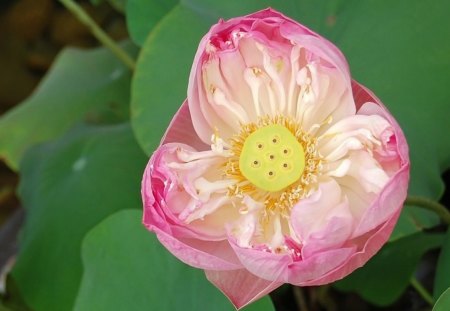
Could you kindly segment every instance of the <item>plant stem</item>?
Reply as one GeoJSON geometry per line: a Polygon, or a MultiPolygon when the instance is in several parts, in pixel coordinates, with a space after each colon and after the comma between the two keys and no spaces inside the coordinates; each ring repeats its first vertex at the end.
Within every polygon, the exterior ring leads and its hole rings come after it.
{"type": "Polygon", "coordinates": [[[79,21],[89,28],[93,35],[105,46],[110,49],[115,56],[119,59],[128,67],[132,70],[136,69],[135,68],[135,63],[133,59],[113,40],[109,37],[107,33],[103,31],[89,15],[76,3],[72,0],[59,0],[79,21]]]}
{"type": "Polygon", "coordinates": [[[423,286],[414,276],[410,278],[410,283],[424,300],[431,306],[432,306],[436,303],[435,302],[432,296],[423,286]]]}
{"type": "Polygon", "coordinates": [[[322,307],[324,307],[326,311],[336,311],[337,307],[334,302],[329,293],[331,288],[330,285],[324,285],[323,286],[319,286],[316,290],[318,301],[322,307]]]}
{"type": "Polygon", "coordinates": [[[293,291],[294,297],[296,301],[300,311],[308,311],[308,309],[305,297],[302,288],[298,286],[293,286],[293,291]]]}
{"type": "Polygon", "coordinates": [[[437,202],[424,197],[416,196],[408,196],[405,202],[405,204],[418,206],[432,211],[436,213],[441,219],[446,224],[450,225],[450,211],[443,205],[437,202]]]}
{"type": "Polygon", "coordinates": [[[14,189],[11,187],[7,186],[7,187],[0,189],[0,204],[1,204],[7,201],[10,197],[14,195],[14,189]]]}

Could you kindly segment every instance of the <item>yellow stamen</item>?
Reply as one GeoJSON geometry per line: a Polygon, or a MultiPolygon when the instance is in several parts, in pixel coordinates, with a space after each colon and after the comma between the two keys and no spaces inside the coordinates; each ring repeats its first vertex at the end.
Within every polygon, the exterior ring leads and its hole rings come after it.
{"type": "MultiPolygon", "coordinates": [[[[265,209],[262,220],[266,222],[271,215],[278,212],[284,217],[288,217],[291,209],[298,201],[308,195],[315,185],[322,166],[323,160],[317,150],[317,139],[313,137],[308,133],[302,130],[300,125],[292,119],[280,115],[271,117],[269,116],[261,117],[258,122],[241,125],[241,130],[239,134],[235,136],[230,140],[231,152],[232,155],[224,166],[224,173],[226,177],[234,179],[237,182],[229,188],[228,195],[235,197],[241,197],[244,195],[250,195],[254,200],[265,203],[265,209]],[[246,155],[245,147],[247,139],[253,134],[263,129],[267,127],[267,134],[262,134],[264,141],[269,132],[280,135],[277,131],[281,128],[287,130],[292,137],[299,145],[302,151],[296,151],[297,156],[297,160],[303,163],[296,163],[296,173],[301,172],[297,178],[289,177],[280,189],[269,186],[258,184],[253,177],[252,173],[247,174],[244,165],[240,165],[241,157],[246,158],[242,154],[246,155]]],[[[281,134],[288,136],[284,131],[280,130],[281,134]]],[[[264,154],[260,154],[256,153],[257,157],[264,154]]],[[[257,133],[255,137],[259,138],[257,133]]],[[[267,161],[270,161],[270,155],[267,161]]]]}

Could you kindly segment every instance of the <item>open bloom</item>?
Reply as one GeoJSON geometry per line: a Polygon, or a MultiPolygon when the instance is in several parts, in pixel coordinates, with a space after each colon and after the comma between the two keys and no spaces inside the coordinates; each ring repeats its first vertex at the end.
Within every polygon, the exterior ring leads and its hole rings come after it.
{"type": "Polygon", "coordinates": [[[218,22],[201,41],[194,61],[189,80],[188,97],[172,121],[161,144],[150,160],[143,178],[144,223],[174,255],[189,265],[204,269],[209,280],[222,290],[238,308],[264,295],[284,283],[302,286],[326,284],[346,276],[373,256],[388,238],[398,217],[407,192],[409,173],[408,147],[401,129],[382,103],[368,90],[351,79],[345,58],[333,44],[303,26],[273,10],[269,9],[246,16],[218,22]]]}

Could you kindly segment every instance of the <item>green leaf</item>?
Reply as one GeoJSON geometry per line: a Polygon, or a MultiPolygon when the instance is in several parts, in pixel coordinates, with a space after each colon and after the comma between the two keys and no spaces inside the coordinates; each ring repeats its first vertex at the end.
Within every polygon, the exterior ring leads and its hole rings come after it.
{"type": "Polygon", "coordinates": [[[434,297],[437,298],[450,286],[450,229],[446,232],[446,237],[441,250],[438,261],[436,270],[434,288],[434,297]]]}
{"type": "MultiPolygon", "coordinates": [[[[17,169],[20,160],[25,150],[34,144],[52,139],[61,135],[78,121],[82,119],[95,123],[123,121],[128,118],[129,102],[130,72],[109,50],[102,48],[88,51],[72,48],[67,48],[60,53],[52,67],[34,93],[26,100],[0,118],[0,155],[13,169],[17,169]]],[[[130,51],[135,51],[134,47],[129,43],[122,46],[130,51]]]]}
{"type": "Polygon", "coordinates": [[[450,10],[450,2],[441,0],[430,6],[422,1],[401,0],[394,3],[386,1],[366,1],[358,2],[358,12],[372,12],[368,14],[356,14],[349,11],[341,13],[341,19],[353,17],[344,22],[336,35],[339,39],[339,45],[349,60],[353,75],[361,82],[367,85],[378,94],[401,124],[407,136],[411,150],[412,168],[411,193],[437,198],[442,194],[444,187],[440,175],[450,164],[450,141],[442,138],[442,134],[448,132],[450,128],[447,118],[450,112],[448,101],[450,90],[445,87],[450,78],[450,41],[442,41],[442,37],[450,37],[450,21],[446,13],[450,10]],[[421,86],[413,89],[412,85],[421,86]]]}
{"type": "MultiPolygon", "coordinates": [[[[184,6],[204,17],[209,17],[214,19],[214,24],[220,18],[227,19],[248,14],[271,7],[301,22],[302,24],[316,27],[315,30],[319,30],[317,27],[323,26],[329,11],[334,9],[338,4],[340,0],[330,0],[318,2],[314,0],[291,1],[281,0],[247,0],[243,2],[237,0],[223,1],[219,2],[212,0],[181,0],[180,3],[184,6]]],[[[349,2],[353,0],[345,0],[349,2]]]]}
{"type": "Polygon", "coordinates": [[[138,141],[147,153],[151,154],[159,142],[171,118],[179,107],[186,96],[187,80],[189,72],[189,64],[193,59],[197,43],[212,21],[206,21],[196,13],[182,6],[178,5],[160,21],[159,25],[148,38],[140,54],[132,84],[132,125],[138,141]],[[183,29],[183,33],[180,37],[180,29],[183,29]]]}
{"type": "Polygon", "coordinates": [[[0,295],[0,299],[1,305],[5,307],[14,311],[32,311],[25,302],[21,293],[17,286],[17,285],[11,274],[7,274],[6,279],[5,286],[5,290],[4,294],[0,295]]]}
{"type": "Polygon", "coordinates": [[[126,9],[126,7],[128,0],[108,0],[108,1],[113,8],[120,12],[124,13],[126,9]]]}
{"type": "MultiPolygon", "coordinates": [[[[119,12],[123,13],[125,12],[126,4],[128,0],[107,0],[110,5],[116,10],[119,12]]],[[[91,3],[96,6],[101,4],[105,2],[105,0],[90,0],[91,3]]]]}
{"type": "Polygon", "coordinates": [[[413,234],[424,229],[433,227],[440,223],[440,219],[438,215],[432,212],[423,208],[414,206],[406,205],[403,210],[401,214],[397,224],[390,238],[390,242],[411,234],[413,234]]]}
{"type": "Polygon", "coordinates": [[[21,166],[21,181],[19,193],[27,213],[26,222],[23,229],[19,256],[12,275],[25,301],[33,310],[58,311],[72,310],[75,297],[81,279],[82,269],[80,254],[81,241],[86,232],[108,215],[120,209],[142,207],[139,191],[142,172],[147,160],[135,141],[129,125],[121,125],[98,127],[79,127],[57,140],[31,149],[25,156],[21,166]]]}
{"type": "MultiPolygon", "coordinates": [[[[437,199],[443,194],[444,185],[440,175],[450,166],[450,140],[443,138],[442,134],[450,132],[450,124],[447,120],[450,110],[448,103],[450,89],[446,86],[450,80],[450,41],[441,39],[450,37],[450,20],[446,14],[450,9],[450,1],[438,0],[432,6],[421,0],[400,0],[393,3],[387,0],[349,1],[328,0],[319,2],[311,0],[297,1],[250,1],[232,0],[219,2],[210,0],[186,0],[181,2],[161,20],[144,43],[132,85],[132,125],[139,143],[149,155],[156,148],[164,131],[174,113],[186,97],[188,77],[194,54],[200,39],[219,17],[228,18],[271,6],[315,30],[338,45],[348,59],[354,78],[374,91],[383,101],[399,121],[408,138],[412,164],[410,193],[437,199]]],[[[419,211],[415,208],[406,208],[401,216],[393,238],[399,238],[438,224],[438,219],[431,211],[419,211]]]]}
{"type": "MultiPolygon", "coordinates": [[[[75,307],[75,311],[106,310],[126,310],[130,311],[153,310],[165,310],[169,311],[182,310],[188,311],[207,310],[235,310],[223,294],[207,281],[203,271],[185,265],[167,251],[159,242],[154,234],[147,231],[141,223],[142,215],[141,211],[125,210],[116,213],[99,224],[87,234],[83,242],[82,253],[84,272],[75,307]]],[[[254,311],[275,310],[268,296],[243,310],[254,311]]]]}
{"type": "Polygon", "coordinates": [[[383,306],[389,305],[399,298],[407,287],[418,263],[423,254],[429,250],[439,247],[443,241],[443,234],[427,234],[419,232],[389,243],[384,246],[379,253],[374,256],[366,265],[351,274],[342,280],[335,283],[335,285],[339,290],[346,291],[353,291],[359,294],[366,300],[376,305],[383,306]]]}
{"type": "Polygon", "coordinates": [[[158,21],[179,2],[176,0],[127,0],[126,6],[127,28],[134,43],[140,46],[143,44],[151,29],[157,25],[158,21]]]}
{"type": "MultiPolygon", "coordinates": [[[[268,295],[264,297],[255,302],[254,302],[242,309],[242,311],[275,311],[275,308],[271,300],[270,295],[269,297],[268,295]]],[[[226,309],[231,311],[236,310],[233,308],[229,309],[226,309]]]]}
{"type": "Polygon", "coordinates": [[[433,311],[446,311],[450,310],[450,288],[447,288],[444,293],[440,296],[432,310],[433,311]]]}

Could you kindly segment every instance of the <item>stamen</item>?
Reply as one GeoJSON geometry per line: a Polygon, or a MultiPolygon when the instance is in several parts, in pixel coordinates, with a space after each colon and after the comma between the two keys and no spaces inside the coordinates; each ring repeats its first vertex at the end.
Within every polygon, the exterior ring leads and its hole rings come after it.
{"type": "MultiPolygon", "coordinates": [[[[229,143],[231,147],[230,152],[231,155],[223,167],[225,177],[232,179],[236,182],[228,188],[228,196],[239,197],[249,196],[254,200],[260,202],[264,202],[264,210],[261,214],[261,223],[267,223],[272,216],[277,214],[284,218],[289,217],[291,208],[301,199],[308,196],[310,192],[314,189],[318,177],[321,173],[324,160],[320,155],[317,149],[317,138],[313,137],[308,133],[302,130],[300,125],[293,120],[280,115],[272,116],[266,116],[262,117],[255,123],[242,124],[240,133],[232,138],[229,143]],[[247,178],[243,173],[239,163],[247,138],[260,129],[272,125],[278,125],[287,129],[301,146],[304,151],[304,160],[305,165],[301,175],[293,183],[282,188],[276,191],[271,191],[258,187],[247,178]]],[[[283,144],[279,136],[274,136],[272,133],[268,142],[261,141],[255,146],[255,150],[259,150],[264,153],[267,144],[271,145],[280,149],[281,158],[276,170],[269,169],[266,173],[267,178],[275,177],[277,169],[281,175],[292,170],[292,163],[283,159],[290,159],[292,152],[290,145],[283,144]]],[[[251,166],[261,167],[261,159],[254,158],[249,162],[251,166]]],[[[276,161],[276,153],[266,153],[266,161],[276,161]]]]}

